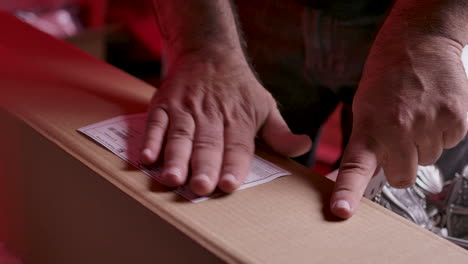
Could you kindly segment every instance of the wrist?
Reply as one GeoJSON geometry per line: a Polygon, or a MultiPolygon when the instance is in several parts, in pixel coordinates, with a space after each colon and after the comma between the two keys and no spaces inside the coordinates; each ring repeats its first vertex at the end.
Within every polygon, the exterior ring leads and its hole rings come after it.
{"type": "Polygon", "coordinates": [[[247,65],[246,58],[241,47],[228,44],[215,43],[215,44],[210,43],[210,44],[198,46],[196,45],[180,47],[173,46],[169,49],[166,49],[165,56],[168,71],[170,71],[174,66],[179,64],[202,65],[208,65],[206,64],[216,65],[228,62],[230,63],[243,64],[247,65]]]}
{"type": "Polygon", "coordinates": [[[449,39],[457,43],[462,47],[468,44],[468,29],[466,26],[468,23],[468,4],[463,0],[428,0],[424,1],[418,0],[397,0],[392,9],[382,29],[398,36],[404,39],[419,38],[442,38],[449,39]]]}

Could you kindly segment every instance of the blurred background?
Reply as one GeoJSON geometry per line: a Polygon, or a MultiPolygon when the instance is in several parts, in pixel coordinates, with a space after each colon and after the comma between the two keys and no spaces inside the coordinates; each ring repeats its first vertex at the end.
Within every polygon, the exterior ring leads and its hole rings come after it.
{"type": "Polygon", "coordinates": [[[0,8],[12,13],[19,18],[40,30],[53,36],[67,41],[96,57],[109,62],[140,78],[153,78],[159,75],[161,48],[157,25],[153,13],[151,1],[106,0],[18,0],[12,1],[0,0],[0,8]]]}

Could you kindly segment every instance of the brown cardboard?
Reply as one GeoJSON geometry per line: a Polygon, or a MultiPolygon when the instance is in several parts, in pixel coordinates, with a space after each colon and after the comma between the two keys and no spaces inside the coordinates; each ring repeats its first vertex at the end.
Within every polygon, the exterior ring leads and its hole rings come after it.
{"type": "Polygon", "coordinates": [[[99,29],[87,29],[80,32],[77,35],[69,37],[65,39],[66,41],[95,57],[102,60],[105,60],[107,55],[106,42],[107,37],[112,30],[110,27],[103,27],[99,29]]]}
{"type": "Polygon", "coordinates": [[[2,109],[0,113],[0,239],[6,242],[28,263],[214,263],[222,261],[232,263],[468,263],[467,251],[366,200],[362,204],[356,215],[348,221],[339,221],[331,216],[327,208],[332,182],[293,162],[263,151],[261,155],[290,171],[292,175],[227,196],[195,204],[190,203],[163,187],[79,133],[75,129],[119,115],[144,112],[154,88],[64,43],[42,34],[4,13],[0,13],[0,84],[2,109]]]}

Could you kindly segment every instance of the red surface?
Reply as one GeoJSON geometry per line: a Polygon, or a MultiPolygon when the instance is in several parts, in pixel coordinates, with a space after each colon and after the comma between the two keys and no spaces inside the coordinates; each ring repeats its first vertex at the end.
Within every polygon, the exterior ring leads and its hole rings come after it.
{"type": "Polygon", "coordinates": [[[108,0],[80,0],[81,4],[82,7],[84,11],[82,15],[87,27],[92,28],[98,28],[104,25],[106,17],[106,13],[108,6],[108,0]]]}
{"type": "Polygon", "coordinates": [[[321,138],[319,144],[316,155],[316,163],[313,168],[316,171],[323,175],[327,174],[333,169],[332,167],[339,158],[341,154],[341,150],[342,138],[340,121],[341,117],[341,106],[339,106],[332,114],[324,125],[322,132],[321,138]]]}

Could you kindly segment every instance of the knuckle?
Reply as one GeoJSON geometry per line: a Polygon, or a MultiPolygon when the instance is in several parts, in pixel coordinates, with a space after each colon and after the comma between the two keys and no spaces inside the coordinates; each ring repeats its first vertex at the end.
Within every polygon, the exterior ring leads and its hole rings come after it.
{"type": "Polygon", "coordinates": [[[175,122],[180,125],[182,124],[187,127],[190,125],[190,121],[192,120],[192,116],[191,114],[182,104],[178,103],[172,103],[169,107],[169,109],[168,114],[172,122],[175,122]]]}
{"type": "Polygon", "coordinates": [[[156,93],[152,98],[152,99],[149,105],[148,112],[165,111],[167,111],[171,101],[166,99],[168,98],[160,96],[155,96],[159,93],[156,93]]]}
{"type": "Polygon", "coordinates": [[[186,110],[189,108],[185,107],[185,101],[176,100],[172,100],[168,102],[168,111],[171,117],[180,117],[186,114],[187,112],[186,110]]]}
{"type": "Polygon", "coordinates": [[[419,153],[419,158],[418,165],[427,166],[433,164],[436,160],[434,156],[427,153],[425,154],[423,153],[419,153]]]}
{"type": "Polygon", "coordinates": [[[164,108],[173,100],[166,94],[162,92],[164,91],[159,90],[158,92],[154,93],[151,99],[150,103],[150,107],[153,108],[164,107],[164,108]]]}
{"type": "Polygon", "coordinates": [[[218,118],[221,114],[220,108],[218,104],[213,99],[209,98],[205,98],[203,103],[202,106],[202,111],[206,117],[211,118],[218,118]]]}
{"type": "Polygon", "coordinates": [[[248,108],[248,106],[244,106],[244,104],[240,105],[240,107],[236,107],[229,113],[225,119],[226,126],[231,127],[236,127],[240,126],[251,127],[254,119],[254,115],[251,113],[253,112],[246,108],[248,108]]]}
{"type": "Polygon", "coordinates": [[[152,128],[165,129],[165,122],[164,122],[160,120],[151,118],[147,120],[147,126],[148,128],[152,128]]]}
{"type": "Polygon", "coordinates": [[[192,96],[186,96],[182,101],[182,103],[181,108],[188,112],[192,113],[196,113],[198,111],[199,107],[199,102],[192,96]]]}
{"type": "Polygon", "coordinates": [[[441,147],[439,148],[432,153],[431,153],[429,158],[428,156],[427,165],[431,165],[436,163],[441,156],[443,151],[443,148],[441,147]]]}
{"type": "Polygon", "coordinates": [[[446,121],[457,124],[462,124],[466,123],[467,112],[463,111],[462,107],[461,107],[455,103],[445,103],[447,104],[443,104],[440,108],[440,112],[442,116],[446,121]]]}
{"type": "Polygon", "coordinates": [[[416,180],[416,178],[412,178],[396,179],[389,178],[388,181],[391,186],[398,189],[402,189],[410,187],[414,185],[416,180]]]}
{"type": "Polygon", "coordinates": [[[253,143],[248,143],[244,141],[236,140],[238,141],[233,141],[228,143],[225,148],[225,151],[230,152],[239,152],[244,153],[249,155],[253,153],[254,148],[253,147],[253,143]]]}
{"type": "Polygon", "coordinates": [[[424,158],[419,161],[419,165],[426,166],[428,166],[434,164],[438,159],[439,158],[434,156],[432,157],[428,157],[424,158]]]}
{"type": "Polygon", "coordinates": [[[193,148],[210,149],[222,149],[222,142],[214,137],[210,136],[199,136],[194,142],[193,148]]]}
{"type": "Polygon", "coordinates": [[[458,144],[464,137],[464,135],[444,135],[444,148],[449,149],[454,147],[458,145],[458,144]]]}
{"type": "Polygon", "coordinates": [[[350,174],[365,178],[369,178],[370,176],[371,171],[371,167],[365,164],[358,162],[343,162],[340,166],[340,170],[344,173],[350,174]]]}
{"type": "Polygon", "coordinates": [[[428,140],[417,145],[416,146],[418,154],[418,164],[423,166],[427,166],[433,164],[438,160],[442,153],[443,149],[443,145],[442,138],[439,144],[433,140],[430,141],[428,140]]]}
{"type": "Polygon", "coordinates": [[[392,128],[404,131],[409,131],[412,126],[413,120],[413,119],[409,113],[401,111],[399,111],[399,112],[395,114],[390,116],[388,119],[389,124],[392,128]]]}
{"type": "Polygon", "coordinates": [[[465,138],[466,138],[467,134],[467,124],[468,122],[466,122],[465,125],[462,126],[457,129],[453,129],[450,131],[446,131],[444,134],[444,139],[445,143],[451,142],[453,145],[454,146],[456,145],[465,138]]]}
{"type": "Polygon", "coordinates": [[[345,193],[345,192],[349,193],[353,193],[356,191],[354,190],[348,186],[343,184],[336,184],[335,187],[335,196],[337,192],[338,193],[345,193]]]}
{"type": "Polygon", "coordinates": [[[169,134],[168,135],[168,139],[186,139],[193,140],[193,136],[190,130],[185,126],[176,126],[171,129],[169,134]]]}

